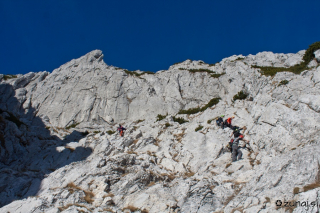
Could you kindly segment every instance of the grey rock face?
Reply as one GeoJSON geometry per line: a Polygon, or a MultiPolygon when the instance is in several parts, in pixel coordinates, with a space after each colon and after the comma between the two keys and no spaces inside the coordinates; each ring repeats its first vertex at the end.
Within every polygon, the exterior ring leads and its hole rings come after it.
{"type": "MultiPolygon", "coordinates": [[[[275,54],[267,52],[246,56],[231,56],[214,65],[188,60],[171,66],[169,70],[151,74],[137,75],[116,67],[105,65],[101,51],[95,50],[80,58],[70,61],[52,72],[31,73],[6,80],[2,79],[0,86],[0,158],[0,198],[1,212],[140,212],[144,210],[150,212],[286,212],[285,206],[276,206],[276,201],[319,200],[320,189],[319,176],[320,166],[319,149],[320,97],[319,93],[320,67],[314,67],[297,75],[287,72],[279,72],[273,77],[265,77],[251,65],[286,67],[301,63],[304,51],[293,54],[275,54]],[[244,134],[249,143],[242,149],[244,159],[231,163],[231,154],[226,147],[229,141],[232,130],[216,126],[214,119],[222,114],[228,117],[234,115],[233,125],[246,127],[244,134]],[[205,105],[214,97],[222,98],[218,104],[198,113],[189,115],[177,115],[179,110],[205,105]],[[123,138],[114,132],[121,121],[127,130],[123,138]],[[247,99],[233,101],[233,97],[241,90],[248,94],[247,99]],[[183,118],[189,122],[181,124],[174,122],[173,116],[183,118]],[[155,121],[158,114],[167,115],[163,120],[155,121]],[[209,70],[222,75],[218,78],[212,77],[209,70]],[[194,72],[198,69],[208,70],[203,72],[194,72]],[[280,83],[287,79],[287,84],[280,83]],[[202,126],[198,132],[194,130],[202,126]]],[[[317,207],[296,207],[293,212],[318,211],[317,207]]]]}

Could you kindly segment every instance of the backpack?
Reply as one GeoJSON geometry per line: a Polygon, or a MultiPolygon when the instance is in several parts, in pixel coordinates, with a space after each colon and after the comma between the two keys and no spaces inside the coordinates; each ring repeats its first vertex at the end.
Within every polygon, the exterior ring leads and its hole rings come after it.
{"type": "Polygon", "coordinates": [[[242,130],[238,129],[235,129],[237,130],[234,130],[233,134],[235,138],[239,137],[241,135],[240,131],[242,130]]]}

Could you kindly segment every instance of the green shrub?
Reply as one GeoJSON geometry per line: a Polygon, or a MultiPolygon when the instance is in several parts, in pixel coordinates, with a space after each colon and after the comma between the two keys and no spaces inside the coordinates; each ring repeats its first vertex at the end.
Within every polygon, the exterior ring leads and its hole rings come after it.
{"type": "Polygon", "coordinates": [[[94,131],[93,133],[97,134],[101,132],[99,131],[94,131]]]}
{"type": "Polygon", "coordinates": [[[148,74],[156,74],[154,72],[148,71],[140,73],[138,73],[135,71],[131,71],[124,69],[124,72],[129,75],[140,77],[141,75],[148,74]]]}
{"type": "Polygon", "coordinates": [[[68,130],[72,128],[75,128],[76,126],[80,124],[81,123],[76,123],[72,124],[66,127],[67,131],[68,130]]]}
{"type": "Polygon", "coordinates": [[[314,52],[319,49],[320,49],[320,41],[316,42],[310,45],[308,49],[306,51],[303,57],[304,62],[307,64],[312,60],[315,58],[314,52]]]}
{"type": "Polygon", "coordinates": [[[303,57],[303,62],[300,63],[288,68],[284,67],[262,67],[254,65],[252,68],[257,68],[261,69],[263,75],[269,76],[273,76],[278,72],[285,72],[283,71],[291,72],[296,74],[300,74],[302,71],[309,70],[309,69],[307,66],[311,60],[313,60],[315,56],[313,52],[319,49],[320,49],[320,42],[316,42],[312,44],[311,44],[307,50],[306,51],[303,57]]]}
{"type": "Polygon", "coordinates": [[[220,62],[217,62],[213,64],[209,64],[209,67],[214,66],[220,62]]]}
{"type": "Polygon", "coordinates": [[[218,104],[221,98],[214,98],[212,99],[204,106],[200,108],[200,107],[195,108],[191,108],[187,110],[181,110],[177,113],[180,114],[195,114],[199,112],[205,111],[208,108],[213,106],[214,105],[218,104]]]}
{"type": "Polygon", "coordinates": [[[304,62],[301,63],[288,68],[284,67],[262,67],[254,65],[253,64],[252,68],[259,68],[262,72],[261,74],[268,76],[273,76],[278,72],[291,72],[296,74],[300,74],[302,71],[310,69],[306,66],[308,65],[304,62]]]}
{"type": "Polygon", "coordinates": [[[17,78],[17,75],[3,75],[3,79],[6,80],[14,78],[17,78]]]}
{"type": "Polygon", "coordinates": [[[177,119],[174,115],[173,117],[173,121],[175,122],[179,122],[177,123],[182,124],[188,122],[188,121],[180,117],[177,117],[177,119]]]}
{"type": "Polygon", "coordinates": [[[214,74],[214,72],[208,69],[190,69],[187,71],[193,72],[191,73],[202,72],[206,72],[210,74],[214,74]]]}
{"type": "Polygon", "coordinates": [[[196,132],[202,129],[204,127],[200,125],[195,129],[196,132]]]}
{"type": "Polygon", "coordinates": [[[171,126],[169,123],[165,123],[165,127],[167,128],[171,126]]]}
{"type": "Polygon", "coordinates": [[[155,121],[160,121],[166,118],[167,115],[163,115],[159,114],[157,116],[157,120],[155,121]]]}
{"type": "Polygon", "coordinates": [[[206,109],[215,105],[218,104],[221,98],[217,97],[219,98],[214,98],[209,101],[205,106],[201,108],[201,111],[205,111],[206,109]]]}
{"type": "Polygon", "coordinates": [[[211,124],[212,121],[216,119],[209,119],[208,121],[207,119],[207,124],[211,124]]]}
{"type": "Polygon", "coordinates": [[[289,83],[289,81],[287,80],[282,80],[279,84],[278,86],[285,85],[289,83]]]}
{"type": "Polygon", "coordinates": [[[218,78],[223,75],[227,73],[222,73],[220,74],[211,74],[211,77],[216,78],[218,78]]]}
{"type": "Polygon", "coordinates": [[[239,91],[241,92],[237,92],[239,93],[237,94],[233,97],[233,101],[238,100],[242,100],[247,98],[248,94],[247,94],[242,91],[239,91]]]}
{"type": "Polygon", "coordinates": [[[144,121],[145,119],[142,120],[140,119],[135,122],[137,124],[144,121]]]}
{"type": "Polygon", "coordinates": [[[185,110],[181,110],[177,113],[180,114],[195,114],[199,112],[200,112],[200,107],[196,107],[198,108],[192,108],[185,110]]]}
{"type": "Polygon", "coordinates": [[[105,132],[110,135],[111,135],[115,133],[115,131],[109,130],[105,132]]]}

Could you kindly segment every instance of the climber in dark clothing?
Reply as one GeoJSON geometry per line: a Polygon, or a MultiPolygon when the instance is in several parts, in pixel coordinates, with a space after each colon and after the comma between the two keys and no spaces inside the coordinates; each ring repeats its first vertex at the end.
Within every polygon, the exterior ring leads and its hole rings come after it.
{"type": "Polygon", "coordinates": [[[236,138],[240,136],[241,134],[241,130],[246,130],[246,129],[245,125],[243,128],[241,128],[237,126],[233,126],[233,132],[230,137],[234,136],[234,138],[236,138]]]}
{"type": "Polygon", "coordinates": [[[243,139],[244,137],[245,136],[241,135],[233,141],[232,146],[232,162],[234,162],[241,159],[242,157],[242,151],[240,149],[245,147],[245,146],[243,147],[239,146],[239,141],[242,140],[248,143],[250,141],[243,139]]]}
{"type": "Polygon", "coordinates": [[[222,127],[223,128],[224,128],[224,124],[223,119],[224,115],[221,115],[217,120],[216,118],[216,123],[217,125],[222,127]]]}
{"type": "Polygon", "coordinates": [[[124,132],[126,129],[119,124],[119,126],[117,130],[119,131],[121,137],[123,137],[124,133],[124,132]]]}

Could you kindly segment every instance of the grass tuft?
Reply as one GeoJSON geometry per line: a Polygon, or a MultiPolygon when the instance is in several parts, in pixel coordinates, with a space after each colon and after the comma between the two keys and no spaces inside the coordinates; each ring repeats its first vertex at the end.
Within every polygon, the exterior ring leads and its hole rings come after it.
{"type": "Polygon", "coordinates": [[[280,82],[278,86],[285,85],[286,85],[290,82],[287,80],[284,80],[280,81],[280,82]]]}
{"type": "Polygon", "coordinates": [[[243,100],[247,98],[248,94],[244,93],[246,92],[241,91],[239,93],[238,91],[238,95],[237,93],[233,98],[233,101],[238,100],[243,100]]]}
{"type": "Polygon", "coordinates": [[[109,130],[105,132],[110,135],[111,135],[115,133],[115,131],[109,130]]]}
{"type": "Polygon", "coordinates": [[[223,75],[227,73],[222,73],[220,74],[211,74],[211,77],[216,78],[218,78],[223,75]]]}
{"type": "Polygon", "coordinates": [[[200,125],[195,129],[195,133],[196,132],[202,129],[204,127],[200,125]]]}
{"type": "Polygon", "coordinates": [[[17,75],[3,75],[3,79],[6,80],[10,79],[17,78],[17,75]]]}
{"type": "Polygon", "coordinates": [[[155,121],[160,121],[166,118],[167,115],[163,115],[159,114],[157,116],[157,120],[155,121]]]}
{"type": "Polygon", "coordinates": [[[80,124],[81,123],[76,123],[72,124],[66,127],[67,131],[68,130],[72,128],[75,128],[76,126],[80,124]]]}
{"type": "Polygon", "coordinates": [[[263,75],[269,76],[273,76],[278,72],[285,72],[283,71],[291,72],[297,74],[299,74],[304,71],[309,69],[307,66],[310,62],[312,60],[315,58],[314,51],[320,49],[320,42],[316,42],[312,44],[311,44],[307,50],[306,51],[303,57],[303,62],[287,68],[288,67],[265,67],[253,65],[252,68],[259,68],[262,72],[263,75]]]}
{"type": "Polygon", "coordinates": [[[201,107],[192,108],[185,110],[181,110],[177,113],[180,114],[196,114],[196,113],[205,111],[206,109],[215,105],[218,104],[221,98],[214,98],[212,99],[204,106],[200,108],[201,107]]]}
{"type": "Polygon", "coordinates": [[[188,121],[180,117],[177,117],[173,116],[173,121],[175,122],[179,122],[177,123],[182,124],[188,122],[188,121]]]}
{"type": "Polygon", "coordinates": [[[210,74],[214,74],[215,72],[208,69],[190,69],[187,71],[190,71],[192,73],[202,72],[206,72],[210,74]]]}
{"type": "Polygon", "coordinates": [[[165,123],[165,127],[167,128],[171,126],[171,124],[167,123],[165,123]]]}

